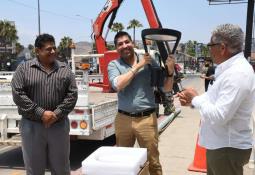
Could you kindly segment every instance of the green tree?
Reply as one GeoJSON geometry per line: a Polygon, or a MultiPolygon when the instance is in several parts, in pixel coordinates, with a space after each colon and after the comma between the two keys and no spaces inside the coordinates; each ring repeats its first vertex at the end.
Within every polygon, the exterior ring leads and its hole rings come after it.
{"type": "Polygon", "coordinates": [[[10,68],[9,66],[7,67],[6,68],[7,63],[10,63],[12,59],[12,58],[16,56],[16,54],[13,54],[12,51],[8,51],[8,47],[12,47],[14,42],[15,43],[18,39],[17,32],[15,25],[11,22],[6,20],[0,20],[0,46],[5,48],[3,49],[5,49],[3,53],[0,53],[0,69],[2,70],[6,70],[10,68]]]}
{"type": "Polygon", "coordinates": [[[186,44],[186,52],[189,56],[190,55],[194,57],[195,55],[195,46],[197,43],[197,41],[193,41],[189,40],[186,44]]]}
{"type": "Polygon", "coordinates": [[[73,41],[70,37],[66,36],[62,38],[59,44],[58,48],[59,56],[61,60],[67,60],[71,58],[71,50],[70,46],[73,42],[73,41]]]}
{"type": "Polygon", "coordinates": [[[184,43],[180,43],[178,49],[179,47],[179,52],[184,53],[185,53],[185,44],[184,43]]]}
{"type": "Polygon", "coordinates": [[[35,58],[36,54],[35,55],[35,50],[34,45],[30,44],[28,46],[28,50],[29,48],[31,58],[35,58]]]}
{"type": "Polygon", "coordinates": [[[12,45],[12,43],[17,41],[18,40],[17,31],[15,25],[13,24],[9,21],[4,20],[0,20],[0,42],[5,48],[6,53],[7,51],[7,47],[8,45],[12,45]]]}
{"type": "Polygon", "coordinates": [[[15,44],[15,49],[16,55],[17,55],[23,51],[24,50],[24,46],[22,45],[18,42],[15,44]]]}
{"type": "Polygon", "coordinates": [[[125,28],[123,24],[118,22],[117,22],[113,23],[113,24],[111,28],[111,31],[116,32],[117,32],[121,31],[125,28]]]}
{"type": "Polygon", "coordinates": [[[115,45],[111,44],[107,44],[107,49],[110,50],[115,50],[115,48],[116,50],[115,45]]]}
{"type": "Polygon", "coordinates": [[[201,48],[202,54],[202,56],[209,57],[210,56],[209,49],[206,45],[203,44],[201,48]]]}
{"type": "Polygon", "coordinates": [[[135,34],[136,28],[143,27],[143,26],[138,20],[134,19],[132,19],[129,23],[129,25],[127,27],[128,31],[129,29],[133,29],[133,39],[135,45],[135,34]]]}

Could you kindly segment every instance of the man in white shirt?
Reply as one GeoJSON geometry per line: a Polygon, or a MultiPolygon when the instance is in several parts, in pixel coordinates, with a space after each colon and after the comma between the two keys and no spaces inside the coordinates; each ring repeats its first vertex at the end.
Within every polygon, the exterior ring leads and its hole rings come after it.
{"type": "Polygon", "coordinates": [[[192,88],[188,88],[178,94],[181,104],[185,106],[192,106],[199,110],[201,117],[201,125],[199,135],[199,144],[207,149],[207,175],[243,175],[243,166],[248,163],[251,152],[252,144],[252,129],[251,125],[252,115],[252,111],[255,100],[255,79],[254,72],[251,66],[245,58],[243,54],[243,50],[244,34],[240,27],[232,24],[224,24],[219,26],[213,31],[210,43],[208,45],[213,60],[217,65],[215,72],[215,81],[213,85],[209,85],[207,93],[200,95],[192,88]]]}

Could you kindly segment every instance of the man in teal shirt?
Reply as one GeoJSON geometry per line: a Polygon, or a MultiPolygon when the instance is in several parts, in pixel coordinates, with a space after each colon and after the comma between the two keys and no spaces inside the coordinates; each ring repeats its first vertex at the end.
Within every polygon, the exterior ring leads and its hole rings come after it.
{"type": "MultiPolygon", "coordinates": [[[[155,107],[156,107],[153,87],[151,85],[151,70],[148,65],[154,66],[158,66],[156,62],[151,58],[149,54],[145,54],[143,58],[138,58],[134,51],[134,45],[129,34],[122,31],[117,33],[114,39],[115,46],[120,56],[120,58],[109,63],[108,68],[109,79],[112,86],[118,93],[118,111],[115,122],[115,127],[116,141],[118,146],[123,146],[130,147],[134,146],[136,138],[140,146],[140,147],[147,148],[148,152],[149,168],[151,175],[162,175],[162,168],[159,161],[158,140],[157,117],[156,118],[155,107]]],[[[166,93],[172,91],[174,67],[174,60],[170,55],[166,62],[168,69],[168,75],[165,79],[163,89],[166,93]]]]}

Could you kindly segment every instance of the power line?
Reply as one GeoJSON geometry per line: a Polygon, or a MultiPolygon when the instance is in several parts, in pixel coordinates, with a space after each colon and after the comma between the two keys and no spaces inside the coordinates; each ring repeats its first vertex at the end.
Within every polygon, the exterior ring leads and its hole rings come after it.
{"type": "Polygon", "coordinates": [[[36,10],[36,8],[32,6],[19,2],[12,0],[7,0],[13,3],[15,3],[21,6],[29,8],[36,10]]]}
{"type": "MultiPolygon", "coordinates": [[[[74,17],[61,14],[57,13],[47,10],[42,9],[39,11],[46,13],[56,16],[57,16],[73,20],[83,21],[83,19],[81,19],[74,17]]],[[[8,0],[8,1],[21,6],[32,9],[36,11],[37,11],[37,8],[33,6],[20,2],[19,2],[15,0],[8,0]]],[[[79,15],[79,17],[83,17],[84,19],[91,20],[91,18],[85,17],[79,15]]]]}
{"type": "Polygon", "coordinates": [[[228,4],[229,5],[242,4],[246,4],[249,2],[233,2],[231,3],[209,3],[209,5],[224,5],[228,4]]]}
{"type": "Polygon", "coordinates": [[[207,0],[209,1],[209,5],[218,5],[233,4],[239,4],[248,3],[248,0],[207,0]]]}

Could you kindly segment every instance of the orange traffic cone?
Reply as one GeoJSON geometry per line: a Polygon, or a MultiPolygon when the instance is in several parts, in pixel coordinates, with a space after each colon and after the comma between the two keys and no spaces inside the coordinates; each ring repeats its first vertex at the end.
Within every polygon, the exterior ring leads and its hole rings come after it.
{"type": "Polygon", "coordinates": [[[198,145],[198,141],[199,137],[197,139],[195,151],[194,159],[192,163],[188,168],[189,171],[203,172],[205,173],[207,172],[206,159],[206,149],[198,145]]]}

